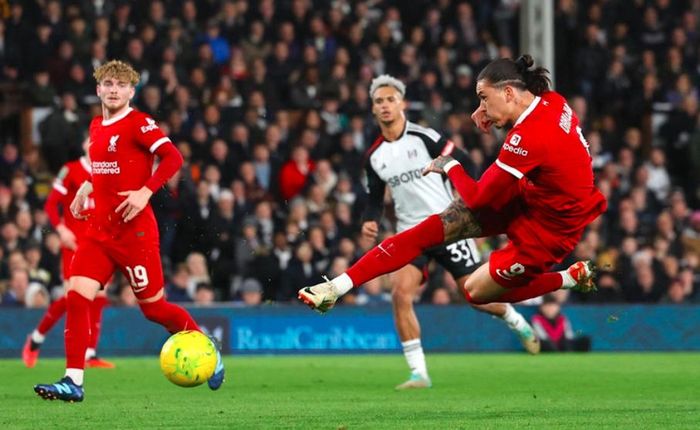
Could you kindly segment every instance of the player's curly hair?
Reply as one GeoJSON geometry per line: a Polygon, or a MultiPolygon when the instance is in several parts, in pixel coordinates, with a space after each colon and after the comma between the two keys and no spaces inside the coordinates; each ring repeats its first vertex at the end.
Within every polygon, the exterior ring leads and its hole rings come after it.
{"type": "Polygon", "coordinates": [[[477,81],[484,80],[488,81],[491,85],[497,86],[510,85],[520,89],[527,90],[538,96],[550,89],[551,81],[548,75],[549,71],[542,67],[535,67],[533,70],[534,60],[530,55],[526,54],[515,60],[503,58],[491,62],[478,74],[477,81]]]}
{"type": "Polygon", "coordinates": [[[117,60],[112,60],[96,68],[93,74],[94,77],[98,83],[108,77],[114,78],[121,81],[130,82],[133,86],[137,85],[140,79],[139,75],[132,66],[125,62],[117,60]]]}

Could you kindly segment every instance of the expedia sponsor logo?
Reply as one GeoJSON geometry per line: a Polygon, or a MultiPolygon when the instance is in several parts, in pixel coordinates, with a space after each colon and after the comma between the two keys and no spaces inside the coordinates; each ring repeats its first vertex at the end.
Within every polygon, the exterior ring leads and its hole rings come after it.
{"type": "Polygon", "coordinates": [[[93,161],[91,166],[92,166],[92,175],[98,174],[107,175],[116,175],[120,174],[120,168],[117,161],[103,161],[99,162],[97,161],[93,161]]]}
{"type": "Polygon", "coordinates": [[[519,147],[513,146],[507,143],[504,143],[503,148],[503,150],[510,152],[511,152],[516,155],[527,156],[529,152],[529,151],[521,147],[519,147]]]}
{"type": "Polygon", "coordinates": [[[149,118],[146,118],[147,124],[147,125],[140,127],[141,132],[144,133],[157,129],[158,127],[156,123],[153,119],[149,118]]]}
{"type": "Polygon", "coordinates": [[[421,169],[416,169],[411,171],[410,171],[399,174],[389,178],[386,182],[393,188],[400,186],[400,185],[412,182],[416,180],[420,180],[422,177],[421,169]]]}

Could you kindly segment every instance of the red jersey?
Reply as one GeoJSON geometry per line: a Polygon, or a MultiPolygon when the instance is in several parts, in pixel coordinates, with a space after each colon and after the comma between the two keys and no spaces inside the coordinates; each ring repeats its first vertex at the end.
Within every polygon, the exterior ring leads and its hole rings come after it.
{"type": "Polygon", "coordinates": [[[583,136],[577,117],[561,95],[553,91],[549,91],[536,98],[516,122],[506,138],[496,161],[498,166],[518,178],[521,195],[525,203],[527,217],[554,233],[570,234],[579,231],[606,209],[605,197],[595,187],[588,144],[583,136]]]}
{"type": "Polygon", "coordinates": [[[162,145],[171,141],[159,128],[154,120],[144,113],[129,108],[124,114],[105,121],[101,115],[96,117],[91,121],[89,133],[91,144],[89,149],[92,171],[93,197],[95,201],[95,209],[91,224],[96,234],[105,233],[112,237],[118,237],[126,230],[138,229],[140,234],[148,233],[157,235],[157,224],[150,204],[130,222],[125,224],[122,219],[122,214],[115,213],[115,209],[126,197],[117,194],[123,191],[137,190],[143,187],[152,175],[155,151],[162,145]]]}
{"type": "MultiPolygon", "coordinates": [[[[84,181],[91,181],[91,167],[86,157],[81,157],[80,159],[68,162],[62,167],[53,183],[53,188],[46,202],[45,209],[49,217],[49,220],[54,227],[63,222],[65,226],[75,234],[78,241],[82,237],[88,226],[87,222],[74,218],[70,210],[70,206],[78,190],[84,181]]],[[[94,208],[94,201],[91,196],[86,202],[85,210],[90,210],[94,208]]]]}

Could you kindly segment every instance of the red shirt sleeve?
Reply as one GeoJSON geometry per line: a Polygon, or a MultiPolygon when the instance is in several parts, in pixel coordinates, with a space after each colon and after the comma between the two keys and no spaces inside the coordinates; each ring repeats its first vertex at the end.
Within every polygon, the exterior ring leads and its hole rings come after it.
{"type": "Polygon", "coordinates": [[[134,134],[136,143],[150,152],[158,156],[160,159],[159,165],[145,185],[148,188],[154,193],[165,184],[170,177],[172,177],[183,164],[183,159],[180,153],[170,140],[157,125],[156,121],[147,115],[140,113],[134,120],[134,134]]]}
{"type": "Polygon", "coordinates": [[[134,132],[135,140],[138,145],[146,149],[151,153],[156,153],[156,150],[162,145],[171,141],[162,131],[158,126],[155,120],[144,114],[140,114],[134,118],[134,132]]]}
{"type": "Polygon", "coordinates": [[[183,157],[176,147],[168,140],[166,143],[158,146],[155,153],[160,159],[159,165],[145,185],[147,187],[154,193],[165,184],[165,182],[169,179],[179,170],[183,163],[183,157]]]}
{"type": "Polygon", "coordinates": [[[464,201],[467,207],[474,211],[487,207],[497,210],[501,208],[510,201],[517,192],[518,179],[497,166],[493,163],[484,173],[478,182],[469,176],[461,165],[455,165],[448,170],[448,177],[457,191],[464,201]]]}

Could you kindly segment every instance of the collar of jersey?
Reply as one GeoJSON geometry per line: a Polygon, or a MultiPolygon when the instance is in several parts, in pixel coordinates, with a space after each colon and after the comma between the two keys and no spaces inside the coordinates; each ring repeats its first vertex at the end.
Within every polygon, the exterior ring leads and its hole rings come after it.
{"type": "Polygon", "coordinates": [[[388,143],[392,143],[400,141],[400,140],[406,136],[408,130],[409,122],[410,121],[406,120],[404,126],[403,130],[400,136],[396,139],[392,141],[387,140],[387,139],[382,133],[382,138],[384,142],[388,143]]]}
{"type": "Polygon", "coordinates": [[[122,119],[127,116],[127,115],[133,111],[133,107],[129,107],[124,113],[116,117],[111,118],[108,120],[102,120],[102,125],[105,126],[111,125],[122,119]]]}
{"type": "Polygon", "coordinates": [[[536,107],[541,99],[541,97],[537,96],[535,98],[527,108],[518,118],[514,125],[515,126],[516,126],[523,122],[526,118],[536,107]]]}

